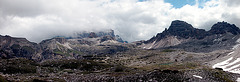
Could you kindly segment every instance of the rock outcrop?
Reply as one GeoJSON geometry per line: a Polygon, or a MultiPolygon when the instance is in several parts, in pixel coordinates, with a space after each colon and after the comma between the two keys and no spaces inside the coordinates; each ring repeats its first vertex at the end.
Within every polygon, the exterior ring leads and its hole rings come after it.
{"type": "MultiPolygon", "coordinates": [[[[207,47],[212,48],[211,46],[217,47],[216,46],[216,45],[221,46],[227,45],[227,46],[223,48],[229,47],[228,48],[235,44],[235,41],[238,39],[234,36],[238,36],[240,33],[240,29],[233,24],[230,24],[226,22],[219,22],[213,25],[209,31],[205,31],[204,29],[199,29],[195,28],[191,25],[183,21],[178,20],[174,20],[176,21],[173,21],[168,29],[167,28],[161,33],[159,33],[155,36],[150,39],[151,40],[144,41],[140,47],[148,49],[153,49],[171,47],[180,48],[192,46],[202,46],[202,45],[198,43],[206,43],[207,46],[201,47],[198,48],[202,48],[207,47]],[[217,40],[221,38],[221,42],[217,40]],[[227,43],[225,44],[219,44],[221,43],[227,43]],[[209,43],[214,43],[212,44],[207,44],[209,43]],[[232,40],[229,38],[233,38],[232,40]]],[[[193,49],[195,48],[190,47],[193,49]]],[[[190,50],[193,51],[195,50],[190,50]]]]}
{"type": "Polygon", "coordinates": [[[41,47],[37,44],[29,41],[25,38],[16,38],[12,37],[5,35],[7,36],[0,36],[0,54],[1,52],[0,57],[3,58],[8,58],[21,57],[25,57],[31,59],[36,55],[40,48],[41,47]]]}
{"type": "Polygon", "coordinates": [[[222,21],[224,22],[219,22],[213,25],[210,31],[208,32],[211,34],[220,34],[231,33],[235,35],[240,34],[240,32],[239,28],[234,25],[235,24],[230,24],[226,22],[222,21]]]}

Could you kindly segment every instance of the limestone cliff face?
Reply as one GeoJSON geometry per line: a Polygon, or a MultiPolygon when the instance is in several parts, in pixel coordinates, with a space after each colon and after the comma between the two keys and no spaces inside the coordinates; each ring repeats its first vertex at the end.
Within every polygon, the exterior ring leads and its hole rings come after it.
{"type": "Polygon", "coordinates": [[[91,38],[103,37],[108,36],[112,37],[117,41],[123,43],[129,43],[127,41],[123,41],[121,37],[119,35],[115,35],[114,30],[110,29],[108,30],[101,31],[91,32],[85,32],[87,31],[81,32],[77,32],[75,33],[71,36],[66,37],[64,36],[56,36],[59,37],[63,37],[67,39],[76,39],[91,38]]]}
{"type": "Polygon", "coordinates": [[[40,48],[41,47],[37,44],[29,41],[25,38],[16,38],[8,36],[0,36],[0,57],[2,58],[6,58],[21,57],[31,58],[36,55],[40,48]]]}
{"type": "Polygon", "coordinates": [[[119,39],[122,40],[118,35],[116,39],[116,37],[113,30],[109,30],[111,31],[101,32],[97,32],[83,33],[78,35],[78,37],[60,37],[60,36],[49,39],[44,40],[39,43],[39,44],[31,42],[24,38],[18,38],[7,36],[0,36],[0,59],[3,58],[9,58],[22,57],[35,60],[40,61],[48,59],[76,59],[80,58],[85,55],[99,55],[103,54],[105,55],[115,53],[119,51],[123,51],[128,49],[125,47],[121,46],[123,41],[119,41],[119,39]]]}

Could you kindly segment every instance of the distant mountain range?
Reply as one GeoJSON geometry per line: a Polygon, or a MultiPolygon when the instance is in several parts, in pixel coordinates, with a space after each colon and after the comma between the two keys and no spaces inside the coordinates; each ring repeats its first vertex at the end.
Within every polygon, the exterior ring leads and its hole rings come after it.
{"type": "Polygon", "coordinates": [[[139,82],[137,81],[176,82],[232,82],[240,80],[240,55],[239,57],[240,49],[240,29],[233,24],[230,24],[226,22],[219,22],[213,25],[209,31],[195,28],[192,25],[180,20],[176,20],[171,23],[169,28],[160,33],[148,40],[136,41],[137,42],[128,43],[122,40],[119,36],[115,35],[113,30],[109,30],[96,32],[82,32],[76,33],[71,36],[58,36],[44,40],[39,43],[31,42],[24,38],[19,38],[8,36],[0,36],[0,81],[8,81],[12,82],[19,81],[41,81],[62,81],[78,82],[85,81],[128,81],[139,82]]]}
{"type": "Polygon", "coordinates": [[[123,43],[129,43],[127,41],[123,41],[121,37],[119,35],[115,35],[114,30],[110,29],[108,30],[93,32],[86,32],[88,31],[78,32],[75,33],[71,36],[57,36],[54,38],[60,37],[64,37],[66,39],[78,39],[89,38],[93,38],[107,36],[113,37],[116,41],[123,43]]]}
{"type": "Polygon", "coordinates": [[[199,29],[195,28],[191,25],[183,21],[178,20],[174,20],[176,21],[173,21],[168,29],[167,28],[161,33],[159,33],[155,36],[150,39],[150,40],[139,42],[137,43],[143,48],[149,49],[168,48],[178,48],[183,49],[187,51],[198,52],[208,52],[220,49],[228,49],[232,47],[232,46],[236,44],[236,40],[239,38],[240,30],[240,29],[233,24],[230,24],[226,22],[219,22],[213,25],[209,31],[205,31],[204,29],[199,29]]]}
{"type": "MultiPolygon", "coordinates": [[[[82,32],[76,33],[72,36],[68,37],[62,36],[57,36],[51,39],[44,40],[38,44],[31,42],[24,38],[16,38],[8,36],[0,36],[0,49],[1,49],[0,53],[1,58],[24,57],[31,59],[41,60],[55,58],[59,59],[64,58],[79,58],[80,52],[82,57],[83,54],[97,54],[95,55],[113,53],[117,52],[118,48],[125,48],[120,44],[128,42],[123,40],[117,35],[115,35],[113,30],[106,30],[108,31],[92,32],[82,32]],[[103,48],[97,48],[101,45],[105,45],[109,43],[112,45],[120,45],[114,50],[107,50],[103,48]]],[[[215,50],[226,49],[230,49],[234,45],[235,45],[240,33],[240,29],[233,24],[230,24],[226,22],[219,22],[213,25],[209,31],[205,31],[204,29],[198,29],[193,27],[192,25],[180,20],[173,21],[168,29],[166,28],[162,33],[158,33],[157,35],[146,41],[142,41],[134,42],[128,45],[136,44],[134,45],[141,47],[145,49],[158,49],[165,48],[184,49],[185,51],[198,52],[210,52],[215,50]]]]}
{"type": "Polygon", "coordinates": [[[108,31],[92,32],[81,32],[77,33],[74,35],[69,37],[61,36],[57,36],[51,39],[44,40],[38,44],[36,43],[31,42],[24,38],[17,38],[9,36],[0,36],[0,57],[3,58],[26,57],[25,58],[36,60],[39,61],[47,59],[59,59],[63,58],[67,59],[71,59],[80,58],[77,56],[90,55],[111,54],[116,52],[118,48],[122,48],[115,45],[114,49],[110,49],[109,46],[105,46],[108,44],[121,44],[128,43],[127,41],[123,41],[118,35],[115,35],[113,30],[106,30],[108,31]],[[105,49],[105,48],[109,48],[109,49],[105,49]],[[116,47],[116,50],[114,50],[115,48],[116,47]]]}

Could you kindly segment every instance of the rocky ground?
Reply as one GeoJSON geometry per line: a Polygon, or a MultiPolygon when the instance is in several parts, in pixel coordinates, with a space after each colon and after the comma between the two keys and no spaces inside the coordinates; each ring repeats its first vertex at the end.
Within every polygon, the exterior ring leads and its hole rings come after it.
{"type": "Polygon", "coordinates": [[[217,51],[209,53],[199,53],[187,52],[183,50],[170,50],[172,49],[156,50],[133,49],[125,52],[119,52],[113,55],[105,57],[96,57],[88,59],[72,59],[50,60],[46,60],[41,62],[37,62],[23,58],[5,59],[0,59],[1,76],[0,80],[9,81],[49,81],[47,82],[56,81],[64,82],[67,81],[74,82],[85,81],[89,82],[96,81],[120,81],[118,82],[127,81],[153,81],[174,82],[178,81],[197,82],[226,82],[236,81],[239,75],[222,71],[221,69],[213,69],[208,66],[208,62],[224,55],[229,52],[228,50],[224,51],[217,51]]]}

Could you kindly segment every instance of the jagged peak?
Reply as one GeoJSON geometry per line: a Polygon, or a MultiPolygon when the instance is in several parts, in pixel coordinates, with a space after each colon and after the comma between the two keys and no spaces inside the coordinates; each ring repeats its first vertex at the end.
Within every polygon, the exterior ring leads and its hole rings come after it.
{"type": "Polygon", "coordinates": [[[237,26],[236,28],[236,25],[228,23],[223,21],[224,22],[219,22],[213,25],[210,30],[209,32],[212,34],[223,34],[229,32],[235,35],[240,34],[240,30],[237,26]]]}
{"type": "Polygon", "coordinates": [[[162,34],[167,35],[178,36],[183,38],[187,38],[186,39],[191,37],[194,38],[200,39],[201,38],[206,34],[206,31],[203,29],[199,29],[195,28],[190,24],[184,21],[178,20],[176,20],[172,22],[168,30],[166,28],[165,31],[164,30],[162,34]]]}
{"type": "Polygon", "coordinates": [[[179,20],[173,20],[169,28],[167,29],[166,27],[165,29],[162,33],[158,33],[157,35],[153,37],[149,40],[148,40],[143,43],[147,43],[156,41],[160,41],[160,40],[169,36],[176,36],[180,38],[184,38],[186,39],[190,38],[197,39],[202,39],[206,37],[207,36],[218,34],[231,33],[235,35],[240,34],[240,31],[238,27],[237,27],[233,24],[228,23],[223,21],[224,22],[219,22],[213,25],[210,31],[206,31],[203,29],[199,29],[195,28],[190,24],[187,23],[187,22],[179,20]]]}
{"type": "Polygon", "coordinates": [[[173,22],[172,20],[171,26],[170,24],[169,30],[182,29],[193,29],[193,26],[190,24],[184,21],[178,20],[174,20],[173,22]]]}

